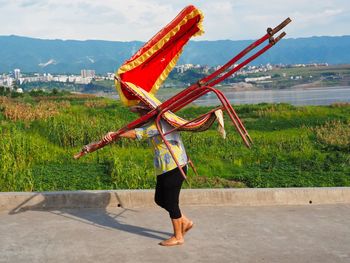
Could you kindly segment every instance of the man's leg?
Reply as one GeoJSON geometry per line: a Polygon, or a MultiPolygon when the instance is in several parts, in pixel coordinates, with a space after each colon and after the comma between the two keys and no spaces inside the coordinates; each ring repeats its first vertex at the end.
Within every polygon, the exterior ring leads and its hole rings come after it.
{"type": "Polygon", "coordinates": [[[180,245],[184,243],[184,241],[182,231],[182,222],[181,218],[177,218],[179,219],[171,219],[171,220],[173,227],[174,235],[167,239],[159,243],[160,245],[165,246],[169,246],[180,245]]]}
{"type": "Polygon", "coordinates": [[[186,217],[182,215],[179,206],[179,196],[182,184],[184,180],[181,173],[178,169],[174,169],[166,174],[164,177],[164,184],[162,184],[164,196],[164,202],[165,208],[169,213],[171,220],[173,226],[174,234],[171,238],[163,241],[159,244],[166,246],[179,245],[184,243],[183,237],[183,233],[187,231],[192,227],[193,223],[186,217]]]}
{"type": "Polygon", "coordinates": [[[165,209],[164,198],[164,186],[163,186],[166,174],[162,174],[157,176],[157,180],[156,184],[154,200],[157,205],[165,209]]]}

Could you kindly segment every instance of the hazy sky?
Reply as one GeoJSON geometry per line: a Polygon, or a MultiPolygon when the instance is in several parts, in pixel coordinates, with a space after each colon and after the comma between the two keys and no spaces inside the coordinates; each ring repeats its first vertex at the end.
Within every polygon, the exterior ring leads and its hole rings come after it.
{"type": "Polygon", "coordinates": [[[197,40],[240,39],[254,39],[262,35],[268,26],[274,26],[288,16],[292,18],[293,22],[286,30],[289,37],[303,37],[327,35],[350,35],[350,0],[204,0],[200,1],[174,0],[103,0],[99,1],[83,0],[0,0],[0,35],[17,35],[49,39],[75,39],[80,40],[93,39],[122,41],[139,40],[146,41],[165,25],[172,20],[183,7],[189,4],[193,4],[202,10],[205,16],[204,27],[206,33],[197,40]]]}

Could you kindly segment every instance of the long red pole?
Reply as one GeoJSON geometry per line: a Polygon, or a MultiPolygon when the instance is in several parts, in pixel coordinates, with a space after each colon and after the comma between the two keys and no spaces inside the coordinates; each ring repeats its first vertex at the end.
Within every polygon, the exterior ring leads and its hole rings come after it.
{"type": "Polygon", "coordinates": [[[204,83],[202,84],[205,85],[211,80],[216,77],[221,73],[230,67],[248,53],[255,48],[268,39],[269,39],[270,35],[268,34],[267,34],[258,40],[254,42],[238,54],[228,62],[220,68],[208,76],[200,80],[200,83],[204,83]]]}
{"type": "Polygon", "coordinates": [[[291,18],[287,18],[281,23],[273,29],[269,28],[267,30],[267,34],[266,34],[262,37],[251,44],[243,50],[219,69],[208,76],[198,81],[204,85],[205,85],[214,78],[218,76],[221,73],[231,67],[231,66],[245,55],[255,48],[268,39],[272,38],[275,34],[285,27],[285,26],[291,22],[291,18]]]}

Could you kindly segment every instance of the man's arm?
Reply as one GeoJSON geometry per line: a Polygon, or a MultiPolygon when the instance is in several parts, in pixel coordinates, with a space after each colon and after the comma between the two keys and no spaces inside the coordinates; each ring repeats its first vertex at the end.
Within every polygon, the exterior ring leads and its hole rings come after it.
{"type": "Polygon", "coordinates": [[[133,128],[133,130],[130,130],[120,135],[120,137],[129,138],[129,139],[133,139],[133,140],[137,138],[136,136],[136,132],[133,128]]]}
{"type": "MultiPolygon", "coordinates": [[[[120,135],[119,136],[119,137],[133,139],[133,140],[137,138],[136,135],[136,134],[135,130],[130,130],[120,135]]],[[[112,141],[112,136],[117,133],[115,132],[110,132],[102,139],[107,142],[108,142],[108,143],[112,141]]]]}
{"type": "MultiPolygon", "coordinates": [[[[120,135],[119,136],[119,137],[131,139],[136,139],[140,140],[145,139],[158,135],[159,133],[155,124],[153,123],[142,127],[126,131],[126,132],[120,135]]],[[[112,136],[116,133],[114,132],[110,132],[102,139],[105,141],[109,143],[112,141],[112,136]]]]}

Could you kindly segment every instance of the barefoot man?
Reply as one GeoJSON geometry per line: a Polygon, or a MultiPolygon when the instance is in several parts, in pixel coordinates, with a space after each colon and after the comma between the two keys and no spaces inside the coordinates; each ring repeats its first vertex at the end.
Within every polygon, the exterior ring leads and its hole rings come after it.
{"type": "MultiPolygon", "coordinates": [[[[169,246],[180,245],[184,243],[184,234],[193,227],[193,222],[186,217],[180,210],[179,205],[179,196],[182,184],[184,179],[171,154],[162,139],[154,122],[150,122],[141,127],[128,131],[119,136],[125,138],[142,140],[143,139],[149,139],[154,151],[154,164],[157,180],[155,194],[155,200],[156,204],[165,209],[169,214],[172,223],[174,234],[170,238],[159,243],[161,246],[169,246]]],[[[178,161],[186,174],[187,168],[188,159],[180,135],[176,130],[166,136],[178,161]]],[[[149,108],[142,104],[140,104],[130,108],[131,111],[142,116],[148,112],[149,108]]],[[[170,125],[162,120],[161,125],[163,132],[166,132],[172,129],[170,125]]],[[[108,142],[112,141],[111,135],[113,135],[112,131],[105,136],[104,140],[108,142]]]]}

